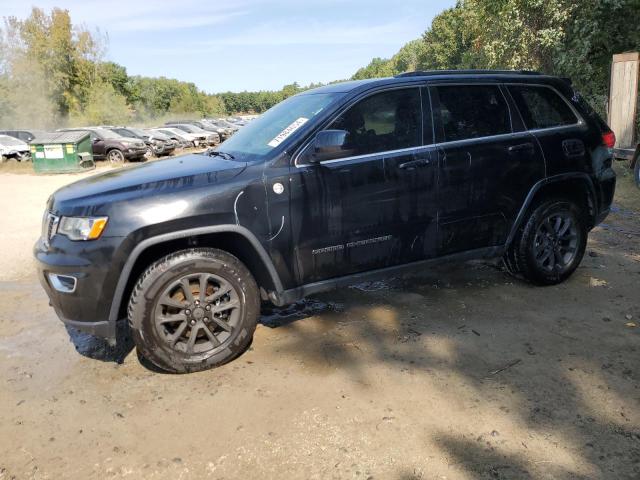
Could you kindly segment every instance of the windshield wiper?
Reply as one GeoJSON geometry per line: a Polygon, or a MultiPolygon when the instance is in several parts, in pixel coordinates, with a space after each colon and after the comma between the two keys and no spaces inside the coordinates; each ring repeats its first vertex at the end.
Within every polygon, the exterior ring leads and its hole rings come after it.
{"type": "Polygon", "coordinates": [[[217,151],[213,149],[208,149],[205,153],[206,155],[211,156],[215,156],[220,157],[226,160],[234,160],[235,158],[232,154],[225,152],[217,151]]]}

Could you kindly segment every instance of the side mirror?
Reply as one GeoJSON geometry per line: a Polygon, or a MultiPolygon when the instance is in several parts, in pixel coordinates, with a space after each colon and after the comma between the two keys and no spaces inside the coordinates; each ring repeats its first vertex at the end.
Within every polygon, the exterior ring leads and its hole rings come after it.
{"type": "Polygon", "coordinates": [[[101,140],[98,138],[93,138],[92,143],[94,143],[94,144],[99,142],[101,140]]]}
{"type": "Polygon", "coordinates": [[[347,156],[349,151],[345,148],[347,143],[348,132],[344,130],[322,130],[316,136],[313,145],[310,161],[315,163],[347,156]]]}

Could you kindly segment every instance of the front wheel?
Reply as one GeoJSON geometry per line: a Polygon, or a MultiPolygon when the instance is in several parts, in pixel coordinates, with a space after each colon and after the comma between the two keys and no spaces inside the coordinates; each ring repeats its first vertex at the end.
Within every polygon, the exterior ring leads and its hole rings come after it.
{"type": "Polygon", "coordinates": [[[241,354],[249,344],[255,330],[260,308],[260,297],[256,283],[248,269],[235,257],[221,250],[200,248],[180,251],[169,255],[154,263],[143,273],[133,291],[129,302],[128,315],[134,341],[140,353],[159,368],[170,372],[183,373],[203,370],[224,364],[241,354]]]}
{"type": "Polygon", "coordinates": [[[588,231],[586,227],[586,221],[583,210],[570,200],[554,199],[541,202],[532,212],[525,224],[519,230],[505,257],[505,262],[510,272],[520,274],[533,283],[541,285],[552,285],[560,283],[567,279],[578,267],[584,255],[586,247],[588,231]]]}
{"type": "Polygon", "coordinates": [[[115,164],[119,163],[123,163],[125,159],[123,152],[117,149],[113,149],[113,150],[108,151],[107,158],[110,162],[115,164]]]}

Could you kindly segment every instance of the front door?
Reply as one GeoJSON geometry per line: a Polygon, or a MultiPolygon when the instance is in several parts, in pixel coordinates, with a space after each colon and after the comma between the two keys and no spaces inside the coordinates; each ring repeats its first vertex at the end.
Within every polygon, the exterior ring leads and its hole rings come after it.
{"type": "Polygon", "coordinates": [[[314,164],[306,163],[304,152],[299,158],[291,177],[291,205],[293,234],[299,282],[308,283],[404,263],[409,259],[426,255],[430,248],[425,238],[426,224],[436,224],[435,179],[436,163],[432,159],[430,149],[423,147],[422,105],[420,87],[410,87],[378,92],[356,102],[329,124],[326,128],[348,131],[348,155],[314,164]],[[414,221],[423,222],[419,226],[414,221]]]}

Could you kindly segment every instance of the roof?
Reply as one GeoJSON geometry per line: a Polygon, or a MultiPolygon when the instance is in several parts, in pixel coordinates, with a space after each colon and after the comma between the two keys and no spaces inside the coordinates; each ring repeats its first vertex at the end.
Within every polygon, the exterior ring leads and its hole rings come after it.
{"type": "Polygon", "coordinates": [[[443,81],[468,80],[516,81],[531,82],[543,79],[549,80],[556,77],[550,77],[538,72],[522,70],[433,70],[429,71],[420,71],[403,73],[394,77],[378,78],[343,82],[331,84],[303,92],[299,95],[326,93],[344,93],[353,92],[357,90],[365,90],[373,87],[397,84],[417,83],[436,78],[443,81]]]}
{"type": "Polygon", "coordinates": [[[35,144],[44,144],[67,143],[77,143],[89,136],[89,131],[65,131],[61,132],[48,132],[40,133],[28,143],[35,144]]]}

